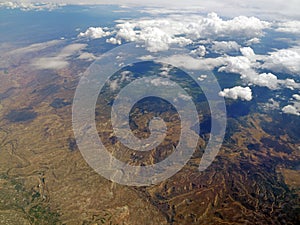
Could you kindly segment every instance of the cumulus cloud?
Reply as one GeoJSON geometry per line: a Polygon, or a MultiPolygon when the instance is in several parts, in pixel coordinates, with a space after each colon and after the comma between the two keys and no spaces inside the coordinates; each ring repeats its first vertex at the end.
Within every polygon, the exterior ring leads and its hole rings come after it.
{"type": "Polygon", "coordinates": [[[122,43],[123,42],[119,39],[117,39],[113,37],[110,38],[105,40],[107,41],[106,42],[111,44],[118,45],[116,44],[121,45],[122,43]]]}
{"type": "Polygon", "coordinates": [[[299,74],[300,72],[300,48],[296,47],[295,48],[287,49],[282,49],[275,52],[271,52],[268,57],[266,57],[265,61],[262,67],[268,69],[269,69],[275,72],[279,72],[291,74],[299,74]]]}
{"type": "Polygon", "coordinates": [[[278,88],[278,81],[277,76],[271,73],[264,73],[256,75],[255,75],[251,77],[251,76],[248,78],[253,84],[264,87],[268,87],[269,89],[274,90],[278,88]]]}
{"type": "Polygon", "coordinates": [[[84,32],[79,33],[78,37],[85,37],[93,39],[97,39],[111,35],[111,32],[107,31],[104,30],[104,28],[98,27],[90,27],[84,32]]]}
{"type": "MultiPolygon", "coordinates": [[[[131,42],[136,42],[145,46],[149,51],[154,52],[168,50],[171,44],[176,44],[181,46],[185,46],[194,42],[195,41],[208,38],[213,39],[217,37],[229,37],[233,38],[235,37],[247,39],[257,37],[262,37],[264,29],[270,26],[268,22],[257,19],[259,18],[251,17],[239,16],[229,20],[224,20],[215,13],[210,13],[205,17],[194,15],[187,16],[185,15],[171,15],[163,18],[147,19],[136,19],[124,21],[117,21],[115,39],[108,39],[108,42],[120,43],[123,40],[131,42]]],[[[232,42],[228,42],[226,46],[235,44],[232,42]]],[[[237,46],[230,46],[235,48],[238,49],[237,46]]]]}
{"type": "Polygon", "coordinates": [[[239,98],[242,100],[250,101],[252,98],[252,92],[250,88],[249,87],[245,87],[237,86],[236,87],[230,88],[225,88],[223,91],[219,92],[219,96],[220,96],[233,99],[235,100],[239,98]]]}
{"type": "Polygon", "coordinates": [[[235,57],[226,57],[224,61],[224,65],[218,69],[219,72],[223,72],[240,74],[243,75],[248,74],[248,70],[249,72],[251,69],[251,61],[246,57],[242,56],[239,56],[235,57]]]}
{"type": "Polygon", "coordinates": [[[247,57],[249,59],[253,59],[255,58],[255,54],[252,48],[250,47],[242,47],[244,48],[240,48],[240,52],[241,52],[243,56],[247,57]]]}
{"type": "Polygon", "coordinates": [[[214,41],[212,46],[211,49],[213,51],[217,53],[225,53],[234,51],[238,51],[240,48],[241,47],[237,42],[233,41],[214,41]]]}
{"type": "Polygon", "coordinates": [[[199,57],[204,57],[206,54],[206,50],[205,46],[201,45],[199,46],[195,49],[191,51],[191,54],[196,56],[199,57]]]}
{"type": "Polygon", "coordinates": [[[300,101],[300,95],[299,94],[295,94],[292,96],[295,100],[300,101]]]}
{"type": "Polygon", "coordinates": [[[246,45],[249,46],[253,44],[257,44],[260,43],[260,39],[255,37],[255,38],[250,39],[245,42],[246,45]]]}
{"type": "Polygon", "coordinates": [[[287,114],[291,114],[295,115],[300,116],[300,108],[296,106],[292,105],[286,105],[288,106],[284,106],[282,109],[283,112],[287,114]]]}

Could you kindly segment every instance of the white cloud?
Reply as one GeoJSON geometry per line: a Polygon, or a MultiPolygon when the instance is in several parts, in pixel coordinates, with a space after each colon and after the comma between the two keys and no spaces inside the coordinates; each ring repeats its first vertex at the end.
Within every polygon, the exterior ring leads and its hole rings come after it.
{"type": "Polygon", "coordinates": [[[238,86],[231,88],[225,88],[223,91],[219,92],[219,96],[225,97],[228,98],[235,99],[235,100],[239,98],[243,100],[250,101],[252,98],[252,92],[250,88],[249,87],[245,87],[238,86]]]}
{"type": "Polygon", "coordinates": [[[64,60],[60,57],[42,57],[37,59],[32,62],[32,65],[38,69],[62,69],[68,66],[69,64],[68,62],[64,60]]]}
{"type": "Polygon", "coordinates": [[[236,57],[226,57],[224,61],[225,66],[220,67],[218,71],[220,72],[235,73],[243,75],[248,74],[248,71],[251,70],[251,61],[246,57],[242,56],[238,56],[236,57]]]}
{"type": "Polygon", "coordinates": [[[249,76],[248,78],[250,82],[256,85],[264,87],[268,87],[269,89],[274,90],[278,88],[278,81],[277,76],[271,73],[262,73],[257,75],[256,74],[253,76],[249,76]]]}
{"type": "Polygon", "coordinates": [[[266,57],[265,61],[262,67],[268,69],[269,69],[275,72],[279,72],[291,74],[300,74],[300,50],[299,46],[294,48],[277,50],[279,51],[269,53],[270,55],[266,57]]]}
{"type": "Polygon", "coordinates": [[[278,110],[280,107],[280,105],[278,101],[276,101],[272,98],[270,99],[269,99],[267,103],[263,104],[263,107],[268,110],[278,110]]]}
{"type": "Polygon", "coordinates": [[[12,50],[6,54],[11,55],[28,54],[27,53],[39,51],[45,49],[59,44],[63,42],[59,40],[53,40],[49,41],[40,43],[35,43],[28,46],[12,50]]]}
{"type": "Polygon", "coordinates": [[[171,70],[171,69],[175,68],[173,66],[166,64],[164,64],[160,69],[161,72],[159,73],[160,75],[165,77],[169,77],[169,73],[171,70]]]}
{"type": "Polygon", "coordinates": [[[292,96],[295,100],[300,101],[300,95],[299,94],[295,94],[292,96]]]}
{"type": "Polygon", "coordinates": [[[260,39],[255,37],[255,38],[250,39],[245,42],[245,44],[249,46],[253,44],[257,44],[260,43],[260,39]]]}
{"type": "Polygon", "coordinates": [[[122,71],[121,74],[120,82],[122,82],[129,79],[129,78],[132,74],[132,72],[130,71],[122,71]]]}
{"type": "Polygon", "coordinates": [[[255,58],[255,54],[252,48],[250,47],[242,47],[244,48],[240,48],[240,52],[243,53],[241,54],[251,60],[255,58]]]}
{"type": "Polygon", "coordinates": [[[103,28],[99,27],[90,27],[84,32],[79,33],[78,37],[85,37],[93,39],[97,39],[111,35],[111,32],[107,31],[106,32],[103,28]]]}
{"type": "Polygon", "coordinates": [[[95,60],[97,58],[94,54],[86,52],[83,52],[83,54],[82,52],[78,58],[82,60],[91,61],[95,60]]]}
{"type": "MultiPolygon", "coordinates": [[[[276,19],[277,20],[283,18],[290,17],[294,17],[299,18],[299,14],[300,8],[298,0],[287,0],[283,2],[282,0],[253,0],[245,2],[246,1],[228,0],[224,1],[216,0],[205,1],[193,0],[179,1],[161,0],[157,1],[149,0],[139,1],[141,0],[84,0],[86,1],[78,0],[64,0],[63,3],[74,4],[93,4],[120,5],[127,8],[129,6],[138,6],[149,7],[154,8],[158,11],[164,11],[169,10],[176,11],[181,11],[185,9],[186,13],[199,12],[208,12],[215,11],[223,16],[229,17],[236,16],[240,15],[255,16],[259,15],[260,17],[276,19]]],[[[49,2],[57,3],[61,3],[63,0],[46,0],[49,2]]],[[[28,2],[37,2],[34,0],[26,0],[26,4],[28,2]]],[[[17,2],[24,2],[24,0],[14,0],[17,2]]]]}
{"type": "Polygon", "coordinates": [[[80,50],[84,49],[86,46],[86,44],[70,44],[62,49],[60,52],[53,56],[49,57],[41,57],[33,59],[31,65],[38,69],[62,69],[68,66],[69,65],[68,60],[69,57],[75,54],[80,52],[80,50]]]}
{"type": "Polygon", "coordinates": [[[203,74],[201,75],[197,78],[199,81],[204,81],[207,77],[207,75],[205,74],[203,74]]]}
{"type": "Polygon", "coordinates": [[[282,86],[288,88],[292,90],[296,89],[300,89],[300,83],[296,83],[294,79],[286,78],[288,79],[282,80],[278,80],[278,83],[282,86]]]}
{"type": "Polygon", "coordinates": [[[288,33],[300,34],[300,21],[298,20],[294,20],[290,21],[282,22],[278,24],[278,29],[277,27],[276,31],[288,33]]]}
{"type": "MultiPolygon", "coordinates": [[[[251,84],[269,88],[269,89],[273,90],[281,88],[298,89],[300,88],[300,84],[295,82],[295,80],[289,78],[284,80],[278,79],[276,75],[272,73],[264,73],[260,74],[255,70],[261,67],[261,64],[255,60],[258,59],[269,60],[269,56],[260,56],[255,54],[251,48],[247,47],[245,48],[241,48],[241,53],[246,56],[241,56],[233,57],[227,56],[223,61],[223,65],[218,70],[219,72],[223,72],[240,74],[242,79],[247,83],[251,86],[251,84]]],[[[291,65],[297,65],[297,60],[290,62],[291,65]]],[[[288,67],[291,69],[296,67],[288,67]]],[[[264,69],[266,64],[263,64],[264,69]]],[[[286,62],[285,67],[288,66],[286,62]]],[[[272,66],[276,66],[274,63],[272,66]]]]}
{"type": "Polygon", "coordinates": [[[151,84],[155,86],[172,86],[176,85],[172,82],[168,80],[163,79],[158,77],[159,78],[155,78],[150,81],[151,84]]]}
{"type": "Polygon", "coordinates": [[[300,108],[297,107],[293,105],[286,105],[288,106],[284,106],[282,109],[283,112],[287,114],[291,114],[295,115],[300,116],[300,108]]]}
{"type": "Polygon", "coordinates": [[[51,2],[44,3],[46,2],[41,3],[26,1],[28,2],[22,1],[9,1],[5,2],[0,2],[0,8],[3,7],[11,9],[16,9],[18,8],[22,10],[23,11],[35,10],[36,11],[48,10],[50,11],[58,8],[65,5],[66,4],[60,3],[51,2]]]}
{"type": "Polygon", "coordinates": [[[240,48],[241,47],[237,42],[233,41],[214,41],[212,46],[211,49],[213,51],[217,53],[225,53],[234,51],[238,51],[240,48]]]}
{"type": "MultiPolygon", "coordinates": [[[[177,44],[181,46],[185,46],[200,39],[208,38],[213,39],[217,37],[228,37],[233,38],[235,37],[248,39],[251,38],[263,36],[263,30],[271,25],[268,22],[259,20],[258,18],[241,16],[228,20],[223,20],[215,13],[210,13],[205,17],[194,15],[187,16],[185,15],[171,15],[163,18],[139,19],[135,19],[126,21],[122,20],[115,26],[116,32],[115,39],[108,39],[108,42],[112,42],[117,43],[117,40],[121,41],[122,39],[129,42],[136,42],[145,46],[149,51],[154,52],[168,50],[171,44],[177,44]]],[[[234,45],[230,47],[238,50],[237,44],[233,42],[229,42],[225,45],[234,45]]]]}
{"type": "Polygon", "coordinates": [[[118,44],[119,45],[123,44],[122,43],[120,39],[117,39],[113,37],[110,38],[105,40],[107,41],[105,42],[116,45],[118,44]]]}
{"type": "Polygon", "coordinates": [[[190,70],[203,70],[203,69],[207,70],[211,70],[215,68],[216,67],[220,66],[224,63],[224,59],[223,57],[213,58],[194,58],[188,55],[180,54],[178,55],[173,55],[169,57],[160,58],[158,61],[161,62],[168,64],[175,65],[182,68],[190,70]]]}
{"type": "Polygon", "coordinates": [[[118,79],[116,79],[114,80],[109,83],[110,87],[111,90],[114,91],[118,89],[119,89],[118,79]]]}
{"type": "Polygon", "coordinates": [[[27,60],[32,58],[32,55],[39,53],[44,50],[46,49],[50,49],[51,47],[58,46],[64,42],[60,40],[54,40],[50,41],[39,43],[32,44],[28,46],[23,47],[11,50],[10,51],[2,50],[2,52],[4,52],[0,57],[0,67],[8,67],[14,65],[14,66],[20,64],[18,63],[23,63],[27,60]]]}
{"type": "Polygon", "coordinates": [[[187,101],[192,99],[192,97],[181,93],[178,94],[178,98],[179,98],[183,100],[187,101]]]}
{"type": "Polygon", "coordinates": [[[206,53],[206,49],[205,46],[201,45],[199,46],[195,49],[191,51],[191,54],[196,56],[199,57],[204,57],[206,53]]]}

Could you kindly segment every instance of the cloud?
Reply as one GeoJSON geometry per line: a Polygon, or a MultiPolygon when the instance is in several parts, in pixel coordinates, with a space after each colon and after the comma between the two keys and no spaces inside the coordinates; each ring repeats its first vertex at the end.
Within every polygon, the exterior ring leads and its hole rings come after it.
{"type": "MultiPolygon", "coordinates": [[[[250,39],[248,38],[261,37],[263,34],[263,30],[271,26],[268,22],[257,19],[259,18],[251,17],[239,16],[229,20],[224,20],[215,13],[211,13],[204,17],[197,15],[192,15],[188,16],[184,15],[171,15],[163,18],[139,19],[134,19],[125,21],[121,20],[115,27],[116,32],[115,39],[108,39],[108,42],[121,43],[123,39],[128,42],[135,42],[144,45],[150,52],[155,52],[168,50],[173,43],[181,46],[185,46],[201,39],[213,39],[222,37],[239,38],[250,39]]],[[[226,48],[230,47],[238,50],[237,44],[233,42],[229,42],[227,43],[222,43],[226,48]]]]}
{"type": "Polygon", "coordinates": [[[292,98],[290,104],[285,106],[282,108],[282,112],[283,112],[287,114],[291,114],[295,115],[300,116],[300,95],[298,94],[294,94],[292,95],[293,99],[292,98]]]}
{"type": "Polygon", "coordinates": [[[163,65],[160,69],[161,72],[159,73],[160,75],[165,77],[169,77],[169,73],[174,67],[170,65],[166,64],[163,64],[163,65]]]}
{"type": "Polygon", "coordinates": [[[269,56],[256,55],[251,47],[245,47],[240,49],[242,56],[223,56],[215,58],[195,58],[191,56],[187,55],[175,55],[165,58],[160,59],[160,61],[173,64],[189,70],[200,70],[204,69],[213,70],[214,68],[218,68],[218,72],[222,72],[240,74],[240,78],[248,85],[255,85],[268,88],[271,90],[276,90],[282,88],[288,88],[292,90],[296,89],[300,89],[300,83],[297,83],[294,79],[288,78],[283,80],[278,78],[274,73],[260,73],[258,72],[262,65],[260,61],[265,60],[269,56]]]}
{"type": "Polygon", "coordinates": [[[69,64],[69,63],[60,57],[42,57],[33,61],[31,65],[32,65],[38,69],[62,69],[68,66],[69,64]]]}
{"type": "Polygon", "coordinates": [[[272,98],[270,99],[269,99],[267,103],[263,104],[263,108],[267,110],[278,110],[280,107],[280,105],[278,101],[276,101],[272,98]]]}
{"type": "MultiPolygon", "coordinates": [[[[276,20],[276,21],[290,18],[299,19],[300,17],[299,13],[300,9],[299,2],[298,0],[287,0],[283,2],[282,0],[253,0],[245,2],[246,1],[228,0],[224,1],[216,0],[203,1],[195,0],[178,1],[162,0],[157,1],[149,0],[139,1],[141,0],[69,0],[47,0],[47,2],[51,2],[54,4],[61,4],[61,3],[74,5],[118,5],[122,8],[135,7],[135,6],[144,7],[140,10],[144,13],[163,13],[167,14],[169,13],[184,12],[188,14],[197,13],[205,13],[213,11],[225,17],[232,17],[241,15],[250,16],[259,16],[260,18],[276,20]]],[[[14,0],[14,2],[23,3],[33,3],[37,0],[14,0]]]]}
{"type": "Polygon", "coordinates": [[[70,44],[62,49],[60,52],[53,56],[49,57],[41,57],[33,59],[31,65],[38,69],[62,69],[68,66],[69,65],[68,60],[69,57],[75,54],[81,52],[79,51],[83,49],[88,45],[84,44],[70,44]]]}
{"type": "Polygon", "coordinates": [[[182,68],[190,70],[204,70],[202,69],[208,70],[212,70],[216,67],[220,66],[225,63],[224,62],[224,58],[223,57],[213,58],[195,58],[191,56],[183,54],[179,54],[177,55],[173,55],[169,57],[164,57],[159,59],[159,61],[168,64],[175,65],[182,68]]]}
{"type": "Polygon", "coordinates": [[[260,39],[255,37],[255,38],[250,39],[245,42],[245,44],[249,46],[253,44],[257,44],[260,43],[260,39]]]}
{"type": "Polygon", "coordinates": [[[230,88],[225,88],[223,91],[219,92],[219,96],[220,96],[233,99],[235,100],[239,98],[242,100],[250,101],[252,98],[252,92],[250,88],[249,87],[245,87],[237,86],[236,87],[230,88]]]}
{"type": "Polygon", "coordinates": [[[243,56],[231,57],[230,58],[229,56],[225,58],[224,63],[226,65],[224,65],[217,70],[220,72],[234,73],[244,75],[248,74],[248,71],[251,70],[251,62],[248,58],[243,56]]]}
{"type": "Polygon", "coordinates": [[[114,80],[109,83],[110,87],[111,90],[114,91],[115,91],[120,88],[119,83],[118,84],[119,80],[117,79],[114,80]]]}
{"type": "Polygon", "coordinates": [[[267,56],[264,63],[262,67],[273,71],[276,72],[292,74],[300,74],[300,50],[299,46],[294,48],[277,50],[279,51],[269,53],[269,56],[267,56]]]}
{"type": "Polygon", "coordinates": [[[293,79],[288,78],[284,80],[278,80],[278,83],[282,86],[288,88],[292,90],[296,89],[300,89],[300,83],[295,82],[295,80],[293,79]]]}
{"type": "Polygon", "coordinates": [[[151,84],[158,87],[161,86],[172,86],[176,85],[172,82],[168,80],[163,79],[159,77],[157,78],[155,78],[150,81],[151,84]]]}
{"type": "Polygon", "coordinates": [[[288,106],[284,106],[282,109],[282,113],[283,112],[287,114],[291,114],[295,115],[300,116],[300,108],[293,105],[286,105],[288,106]]]}
{"type": "Polygon", "coordinates": [[[300,95],[299,94],[295,94],[292,96],[295,100],[300,101],[300,95]]]}
{"type": "Polygon", "coordinates": [[[4,49],[4,53],[0,56],[0,67],[4,67],[15,66],[21,63],[24,63],[24,60],[30,59],[36,54],[46,49],[50,49],[51,47],[58,46],[64,42],[60,40],[52,40],[45,42],[32,44],[28,46],[23,47],[11,50],[6,52],[4,49]]]}
{"type": "Polygon", "coordinates": [[[282,80],[278,79],[276,75],[272,73],[263,73],[259,74],[256,70],[261,68],[266,68],[266,64],[270,70],[271,66],[278,68],[277,73],[280,68],[280,71],[286,71],[288,67],[290,70],[294,69],[294,73],[297,69],[297,59],[291,62],[287,62],[286,60],[281,61],[283,62],[279,67],[274,61],[271,65],[270,60],[270,56],[260,56],[255,54],[253,50],[250,47],[240,48],[240,50],[243,56],[239,56],[235,57],[229,56],[225,57],[223,61],[223,65],[217,70],[220,72],[232,73],[241,74],[240,78],[245,81],[249,85],[255,85],[269,88],[269,89],[273,90],[281,88],[298,89],[300,88],[300,84],[296,83],[294,79],[286,78],[288,79],[282,80]],[[260,62],[257,62],[257,59],[261,60],[265,60],[265,62],[262,66],[260,62]],[[270,62],[267,65],[266,62],[270,62]]]}
{"type": "Polygon", "coordinates": [[[93,39],[97,39],[111,35],[111,32],[103,30],[106,28],[96,27],[90,27],[84,32],[82,32],[78,34],[78,37],[85,37],[93,39]]]}
{"type": "MultiPolygon", "coordinates": [[[[300,8],[298,0],[288,0],[283,2],[282,0],[255,0],[244,2],[246,1],[229,0],[223,1],[215,0],[205,1],[205,2],[197,0],[175,1],[170,2],[169,0],[158,0],[160,1],[146,0],[142,1],[138,0],[84,0],[86,1],[78,0],[64,0],[63,2],[69,4],[89,4],[93,5],[97,4],[116,5],[120,5],[124,7],[137,6],[149,7],[148,12],[156,10],[156,11],[169,10],[176,11],[186,9],[186,13],[198,12],[200,11],[201,13],[206,12],[216,11],[223,16],[229,17],[241,15],[253,16],[259,15],[260,17],[276,19],[277,20],[282,18],[291,17],[299,18],[299,14],[300,8]]],[[[62,0],[48,0],[48,2],[59,3],[63,1],[62,0]]],[[[26,2],[37,2],[34,0],[26,0],[26,2]]],[[[17,2],[24,2],[24,0],[14,0],[17,2]]]]}
{"type": "Polygon", "coordinates": [[[252,48],[250,47],[242,47],[244,48],[240,48],[240,52],[243,53],[241,54],[251,60],[252,59],[256,58],[255,57],[255,54],[252,48]]]}
{"type": "Polygon", "coordinates": [[[204,57],[206,53],[206,49],[205,46],[201,45],[199,46],[195,49],[191,51],[191,54],[198,57],[204,57]]]}
{"type": "Polygon", "coordinates": [[[21,1],[17,1],[11,2],[13,1],[8,1],[6,2],[0,2],[0,8],[2,7],[10,9],[16,9],[18,8],[22,10],[23,11],[35,10],[36,11],[41,11],[45,10],[52,11],[52,10],[60,8],[60,7],[66,5],[62,3],[49,2],[45,3],[46,2],[41,3],[26,1],[28,2],[21,1]]]}
{"type": "Polygon", "coordinates": [[[233,41],[214,41],[212,46],[211,49],[213,51],[217,53],[226,53],[234,51],[238,51],[240,48],[241,47],[237,42],[233,41]]]}
{"type": "Polygon", "coordinates": [[[16,49],[13,50],[7,53],[9,55],[14,55],[27,54],[27,53],[39,51],[45,49],[59,44],[63,42],[60,40],[53,40],[49,41],[40,43],[35,43],[28,46],[16,49]]]}
{"type": "Polygon", "coordinates": [[[290,21],[282,22],[278,24],[278,29],[277,27],[276,31],[287,33],[300,34],[300,21],[298,20],[294,20],[290,21]]]}
{"type": "Polygon", "coordinates": [[[121,77],[115,79],[109,82],[110,89],[113,91],[115,91],[119,89],[120,89],[122,82],[126,81],[130,79],[130,76],[132,76],[132,73],[133,72],[125,70],[127,71],[123,71],[120,73],[121,77]]]}
{"type": "Polygon", "coordinates": [[[78,58],[79,59],[88,61],[92,61],[98,58],[94,55],[94,54],[86,52],[83,52],[83,54],[82,52],[78,58]]]}
{"type": "Polygon", "coordinates": [[[264,73],[256,75],[255,75],[251,77],[251,76],[248,77],[249,81],[254,84],[260,86],[264,87],[268,87],[269,89],[274,90],[278,88],[278,81],[277,76],[271,73],[264,73]]]}
{"type": "Polygon", "coordinates": [[[110,38],[105,40],[107,41],[106,42],[111,44],[118,45],[116,44],[121,45],[122,43],[123,42],[119,39],[117,39],[113,37],[110,38]]]}

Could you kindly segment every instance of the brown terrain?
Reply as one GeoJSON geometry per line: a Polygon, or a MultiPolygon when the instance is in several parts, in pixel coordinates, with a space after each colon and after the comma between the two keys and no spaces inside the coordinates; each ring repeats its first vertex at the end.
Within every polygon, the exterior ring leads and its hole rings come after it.
{"type": "MultiPolygon", "coordinates": [[[[238,118],[229,118],[227,134],[222,148],[212,165],[204,173],[197,170],[207,134],[200,136],[199,145],[193,157],[179,173],[160,184],[147,187],[131,187],[119,185],[105,179],[92,170],[84,160],[77,147],[72,130],[72,100],[80,75],[89,65],[74,59],[68,69],[54,71],[50,70],[31,70],[25,60],[0,70],[0,224],[12,225],[23,224],[106,224],[150,225],[165,224],[176,225],[207,224],[297,224],[300,220],[299,196],[300,184],[299,161],[300,157],[299,150],[300,139],[296,140],[284,132],[275,136],[265,129],[264,124],[273,124],[274,120],[271,114],[254,113],[238,118]]],[[[122,148],[112,135],[109,118],[97,116],[97,127],[102,140],[113,149],[118,149],[114,153],[123,160],[137,164],[142,162],[146,164],[158,162],[172,152],[172,146],[178,139],[178,129],[177,116],[171,111],[161,112],[160,116],[170,119],[167,123],[169,132],[167,141],[151,152],[139,155],[122,148]]],[[[143,115],[137,110],[133,112],[135,131],[139,136],[147,136],[147,122],[154,114],[143,115]]],[[[106,103],[100,99],[97,110],[107,110],[100,107],[106,103]]]]}

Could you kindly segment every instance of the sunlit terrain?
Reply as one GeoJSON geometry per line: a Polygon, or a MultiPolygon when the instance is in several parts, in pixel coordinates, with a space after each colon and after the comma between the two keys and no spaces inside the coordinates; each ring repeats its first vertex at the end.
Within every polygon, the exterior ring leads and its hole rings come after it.
{"type": "Polygon", "coordinates": [[[136,5],[89,5],[23,4],[1,2],[0,7],[0,224],[126,224],[130,225],[157,224],[181,225],[201,224],[298,224],[300,220],[300,44],[300,19],[295,16],[270,13],[250,15],[246,10],[231,15],[203,7],[182,9],[136,5]],[[119,140],[112,125],[111,116],[112,107],[118,94],[127,85],[141,78],[159,77],[148,81],[152,86],[170,88],[174,85],[164,80],[169,79],[184,89],[187,95],[178,94],[174,87],[174,102],[192,100],[198,113],[199,124],[193,122],[189,128],[198,138],[197,146],[188,162],[174,175],[158,183],[142,186],[121,185],[105,178],[92,169],[81,153],[72,125],[72,107],[77,86],[90,67],[106,53],[128,43],[134,43],[136,47],[145,49],[148,53],[141,58],[141,62],[123,66],[106,81],[99,93],[94,111],[97,133],[107,151],[119,160],[133,166],[145,167],[158,163],[173,154],[179,144],[182,126],[180,115],[169,101],[153,96],[139,100],[131,110],[128,118],[131,132],[142,141],[151,135],[149,127],[151,119],[159,117],[163,119],[167,128],[166,135],[162,143],[149,151],[138,151],[130,149],[119,140]],[[222,130],[221,119],[226,120],[226,129],[220,150],[206,170],[198,171],[199,164],[211,137],[212,121],[216,130],[222,130]],[[203,69],[211,71],[220,88],[213,100],[205,95],[211,81],[210,75],[201,73],[203,69]],[[185,50],[187,54],[175,53],[168,57],[168,63],[157,62],[153,56],[170,51],[174,46],[185,50]],[[218,118],[209,110],[213,104],[218,105],[221,99],[226,104],[226,118],[218,118]],[[191,75],[185,72],[190,69],[198,71],[191,75]]]}

